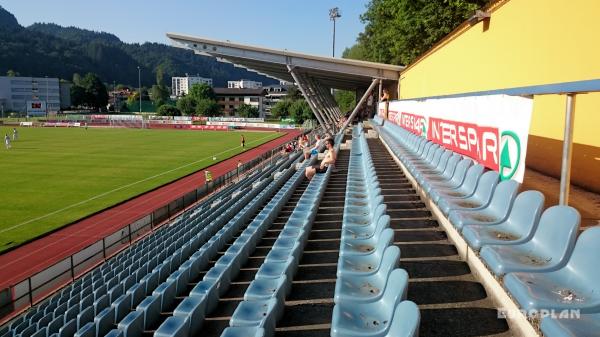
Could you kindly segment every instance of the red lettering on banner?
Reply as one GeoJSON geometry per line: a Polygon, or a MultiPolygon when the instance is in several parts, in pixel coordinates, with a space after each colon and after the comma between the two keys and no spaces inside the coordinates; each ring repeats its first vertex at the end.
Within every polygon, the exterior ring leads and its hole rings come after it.
{"type": "Polygon", "coordinates": [[[401,113],[400,121],[399,125],[405,129],[415,134],[419,135],[423,134],[422,133],[423,124],[425,121],[424,117],[404,112],[401,113]]]}
{"type": "Polygon", "coordinates": [[[495,170],[499,170],[499,133],[497,128],[493,127],[480,126],[475,124],[434,118],[429,118],[428,139],[449,149],[458,153],[471,157],[483,165],[495,170]]]}

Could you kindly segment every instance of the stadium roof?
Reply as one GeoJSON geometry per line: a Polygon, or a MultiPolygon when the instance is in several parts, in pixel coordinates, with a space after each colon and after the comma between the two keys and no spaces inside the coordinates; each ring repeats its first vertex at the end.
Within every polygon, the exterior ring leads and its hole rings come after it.
{"type": "Polygon", "coordinates": [[[317,56],[282,50],[272,49],[240,44],[224,41],[220,41],[174,33],[166,33],[175,46],[193,50],[198,54],[216,57],[220,61],[232,63],[236,66],[250,70],[269,77],[290,82],[296,82],[290,73],[290,68],[317,82],[327,88],[354,90],[359,89],[366,89],[374,79],[397,81],[399,77],[399,73],[404,67],[400,66],[378,63],[346,59],[317,56]]]}

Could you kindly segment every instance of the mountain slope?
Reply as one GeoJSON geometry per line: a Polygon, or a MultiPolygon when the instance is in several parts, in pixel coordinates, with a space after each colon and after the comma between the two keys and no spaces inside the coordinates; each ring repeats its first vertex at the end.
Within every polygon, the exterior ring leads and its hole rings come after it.
{"type": "Polygon", "coordinates": [[[4,75],[10,69],[18,72],[23,76],[42,76],[57,77],[70,80],[75,72],[82,74],[89,72],[97,73],[103,81],[120,83],[133,86],[138,86],[138,64],[142,69],[142,86],[150,86],[155,83],[155,75],[158,67],[162,67],[166,84],[170,86],[170,76],[182,76],[186,73],[213,78],[214,86],[226,86],[226,81],[244,78],[261,81],[266,84],[273,84],[274,80],[234,67],[230,64],[219,63],[213,58],[196,55],[191,51],[156,43],[132,44],[123,43],[119,38],[110,33],[98,32],[72,27],[64,27],[50,23],[37,23],[25,28],[19,25],[15,17],[0,6],[0,75],[4,75]]]}

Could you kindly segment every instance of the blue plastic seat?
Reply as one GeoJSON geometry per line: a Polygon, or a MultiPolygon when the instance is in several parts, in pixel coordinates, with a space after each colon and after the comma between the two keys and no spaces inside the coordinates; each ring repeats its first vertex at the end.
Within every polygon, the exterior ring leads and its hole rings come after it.
{"type": "Polygon", "coordinates": [[[166,281],[160,284],[153,292],[153,296],[159,296],[161,299],[161,310],[164,312],[168,311],[171,307],[175,298],[176,294],[176,286],[177,286],[176,282],[172,280],[173,281],[166,281]]]}
{"type": "Polygon", "coordinates": [[[439,204],[440,199],[449,197],[453,198],[460,197],[466,197],[472,195],[475,191],[479,180],[483,174],[485,168],[481,165],[477,164],[472,166],[468,169],[464,179],[461,184],[457,186],[449,185],[445,186],[439,185],[430,185],[431,187],[428,192],[430,197],[434,202],[439,204]]]}
{"type": "MultiPolygon", "coordinates": [[[[117,329],[112,329],[114,330],[110,330],[106,335],[103,336],[108,337],[124,337],[122,331],[117,329]]],[[[99,335],[98,337],[100,337],[99,335]]]]}
{"type": "Polygon", "coordinates": [[[88,322],[76,332],[74,336],[77,337],[96,337],[96,325],[92,322],[88,322]]]}
{"type": "Polygon", "coordinates": [[[394,246],[391,246],[396,248],[386,249],[382,262],[382,264],[377,272],[371,275],[358,275],[342,276],[337,279],[335,287],[334,298],[334,302],[337,304],[350,301],[357,302],[372,302],[378,300],[382,295],[387,285],[389,276],[393,270],[397,268],[400,258],[400,249],[394,246]]]}
{"type": "Polygon", "coordinates": [[[332,316],[331,331],[331,336],[334,337],[342,336],[346,337],[357,336],[385,336],[390,328],[395,309],[402,300],[406,286],[395,286],[406,282],[406,272],[401,269],[396,269],[390,275],[388,282],[392,286],[388,286],[379,300],[374,302],[357,304],[358,303],[352,302],[335,305],[332,316]]]}
{"type": "Polygon", "coordinates": [[[468,170],[474,162],[470,159],[461,159],[456,165],[454,170],[450,179],[444,180],[433,180],[431,181],[425,180],[421,186],[425,192],[429,195],[433,189],[439,188],[448,189],[456,188],[460,186],[463,182],[466,176],[468,170]]]}
{"type": "Polygon", "coordinates": [[[131,300],[131,307],[133,308],[137,306],[145,297],[146,296],[145,291],[145,284],[143,283],[136,283],[130,288],[125,292],[130,296],[131,300]]]}
{"type": "Polygon", "coordinates": [[[223,332],[220,337],[265,337],[265,331],[263,328],[251,327],[227,327],[223,332]]]}
{"type": "Polygon", "coordinates": [[[401,301],[396,308],[386,337],[418,337],[419,333],[420,319],[420,312],[417,305],[411,301],[401,301]]]}
{"type": "Polygon", "coordinates": [[[207,279],[198,283],[191,291],[190,296],[196,296],[200,297],[205,298],[206,302],[206,312],[209,313],[213,311],[216,307],[218,303],[219,299],[219,285],[220,281],[217,279],[207,279]]]}
{"type": "Polygon", "coordinates": [[[230,326],[235,327],[256,327],[265,329],[265,335],[270,336],[274,331],[276,322],[275,309],[278,304],[276,299],[271,299],[266,301],[242,301],[235,310],[230,320],[230,326]]]}
{"type": "MultiPolygon", "coordinates": [[[[374,253],[378,250],[382,251],[393,242],[394,232],[392,228],[384,228],[379,236],[375,238],[362,240],[358,239],[357,240],[353,239],[343,240],[339,255],[343,257],[345,256],[349,256],[369,255],[374,253]]],[[[379,219],[382,221],[389,221],[389,216],[384,216],[379,219]]]]}
{"type": "Polygon", "coordinates": [[[485,208],[490,201],[493,192],[498,182],[499,174],[494,171],[488,171],[482,175],[473,194],[464,198],[460,197],[451,198],[451,197],[440,199],[438,205],[442,212],[447,216],[451,210],[469,210],[467,209],[475,210],[485,208]]]}
{"type": "Polygon", "coordinates": [[[37,329],[36,325],[30,325],[24,329],[19,335],[21,337],[31,337],[35,334],[37,329]]]}
{"type": "Polygon", "coordinates": [[[560,318],[560,312],[557,317],[550,317],[552,316],[543,317],[541,321],[540,328],[544,335],[548,337],[600,337],[600,313],[590,314],[582,314],[578,317],[566,318],[560,318]]]}
{"type": "MultiPolygon", "coordinates": [[[[361,275],[368,275],[376,273],[382,264],[383,258],[393,258],[393,256],[388,254],[388,257],[383,253],[389,249],[399,249],[394,246],[390,246],[392,238],[387,234],[383,234],[382,239],[373,253],[368,255],[360,255],[340,256],[337,267],[337,275],[338,277],[354,275],[358,276],[361,275]],[[384,235],[387,241],[383,241],[384,235]]],[[[388,233],[387,231],[392,229],[387,229],[383,233],[388,233]]]]}
{"type": "Polygon", "coordinates": [[[533,235],[537,228],[544,204],[544,195],[538,191],[526,191],[519,194],[515,199],[513,206],[507,219],[499,224],[491,225],[468,225],[462,228],[462,233],[464,238],[472,249],[476,250],[480,250],[483,245],[495,245],[518,244],[529,240],[533,235]]]}
{"type": "MultiPolygon", "coordinates": [[[[565,266],[555,271],[543,273],[529,273],[521,272],[507,274],[504,279],[505,287],[524,310],[538,310],[542,309],[553,310],[559,310],[580,309],[582,314],[600,312],[600,268],[598,268],[598,261],[600,257],[600,227],[593,227],[584,231],[580,236],[569,260],[565,266]]],[[[565,239],[559,235],[556,239],[565,239]]]]}
{"type": "Polygon", "coordinates": [[[244,301],[265,301],[273,298],[277,300],[278,305],[276,315],[279,319],[283,313],[283,304],[287,290],[290,286],[288,281],[285,275],[278,278],[257,278],[251,282],[244,295],[244,301]]]}
{"type": "Polygon", "coordinates": [[[108,295],[102,295],[101,297],[94,301],[94,314],[97,315],[104,309],[109,306],[109,304],[108,295]]]}
{"type": "Polygon", "coordinates": [[[50,335],[54,333],[58,333],[59,329],[64,325],[64,315],[60,314],[62,315],[55,315],[55,318],[49,323],[48,328],[48,335],[50,335]]]}
{"type": "Polygon", "coordinates": [[[188,330],[191,336],[196,335],[200,332],[206,313],[206,309],[207,304],[206,297],[202,296],[189,296],[184,299],[175,309],[173,315],[175,316],[184,318],[188,326],[188,330]]]}
{"type": "Polygon", "coordinates": [[[374,205],[374,210],[365,215],[354,215],[344,214],[342,225],[343,228],[347,228],[349,226],[366,226],[372,223],[373,219],[378,219],[380,216],[385,214],[386,210],[386,205],[382,203],[378,205],[374,205]]]}
{"type": "Polygon", "coordinates": [[[72,319],[67,322],[59,329],[58,333],[58,337],[72,337],[77,331],[77,323],[76,319],[72,319]]]}
{"type": "Polygon", "coordinates": [[[167,318],[154,333],[154,337],[186,337],[190,335],[189,326],[184,318],[177,316],[173,316],[167,318]]]}
{"type": "Polygon", "coordinates": [[[115,311],[113,307],[108,307],[104,309],[99,313],[95,316],[94,321],[96,328],[96,336],[103,336],[107,334],[112,328],[115,323],[115,311]]]}
{"type": "Polygon", "coordinates": [[[545,211],[542,215],[536,232],[530,240],[520,244],[510,245],[488,245],[483,247],[480,252],[481,257],[495,275],[500,276],[512,272],[547,272],[559,269],[566,264],[575,244],[580,221],[580,215],[574,208],[567,206],[553,206],[545,211]]]}
{"type": "MultiPolygon", "coordinates": [[[[348,235],[343,235],[340,250],[340,255],[365,255],[371,253],[375,250],[377,244],[380,239],[387,239],[383,236],[383,232],[389,227],[390,219],[389,215],[385,215],[376,220],[376,226],[372,233],[364,230],[355,231],[348,235]]],[[[393,237],[393,229],[391,234],[393,237]]]]}
{"type": "Polygon", "coordinates": [[[139,311],[132,311],[123,318],[118,324],[118,329],[123,332],[124,337],[141,337],[144,330],[144,316],[143,312],[139,311]]]}
{"type": "Polygon", "coordinates": [[[267,262],[263,263],[256,274],[255,278],[279,278],[282,276],[286,276],[287,280],[292,280],[294,275],[296,266],[295,259],[292,255],[284,262],[267,262]]]}
{"type": "Polygon", "coordinates": [[[123,295],[122,295],[111,304],[112,307],[115,308],[115,321],[118,322],[122,320],[131,310],[131,295],[125,294],[123,295]]]}
{"type": "Polygon", "coordinates": [[[144,329],[148,330],[158,319],[161,313],[161,296],[148,296],[137,306],[136,311],[141,311],[144,315],[144,329]]]}
{"type": "Polygon", "coordinates": [[[483,208],[476,210],[467,210],[463,209],[457,210],[451,210],[449,214],[449,220],[456,228],[460,230],[466,225],[471,225],[496,224],[502,222],[507,218],[519,188],[519,183],[513,180],[507,180],[499,183],[495,189],[488,205],[483,208]]]}
{"type": "Polygon", "coordinates": [[[88,323],[93,321],[95,315],[94,314],[94,309],[93,307],[89,307],[77,314],[77,326],[79,330],[81,328],[88,323]]]}

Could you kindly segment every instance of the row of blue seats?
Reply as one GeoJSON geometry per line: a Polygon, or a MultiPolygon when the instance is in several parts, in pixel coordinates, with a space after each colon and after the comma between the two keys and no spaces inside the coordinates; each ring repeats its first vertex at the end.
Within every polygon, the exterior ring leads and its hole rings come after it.
{"type": "Polygon", "coordinates": [[[511,180],[498,182],[498,173],[494,171],[484,172],[482,165],[472,165],[471,160],[462,158],[445,150],[390,123],[379,130],[388,144],[419,183],[421,188],[438,206],[472,249],[479,252],[481,258],[495,276],[503,279],[504,288],[526,312],[535,317],[544,312],[557,312],[572,310],[580,313],[584,318],[542,317],[541,330],[548,336],[589,336],[589,331],[600,330],[600,274],[594,266],[595,259],[600,258],[600,227],[586,229],[578,238],[580,215],[574,208],[567,206],[554,206],[543,211],[544,195],[538,191],[527,191],[517,194],[519,184],[511,180]]]}
{"type": "MultiPolygon", "coordinates": [[[[35,334],[36,337],[49,336],[55,333],[62,335],[72,335],[72,330],[81,328],[88,321],[109,306],[121,306],[130,301],[135,302],[153,290],[152,285],[157,285],[155,280],[148,277],[147,273],[159,267],[162,276],[166,275],[167,269],[175,268],[182,258],[188,254],[214,233],[207,230],[208,220],[213,220],[212,214],[217,209],[221,209],[221,214],[227,213],[231,217],[237,210],[232,205],[239,201],[223,198],[223,204],[215,209],[207,209],[196,216],[205,220],[199,224],[179,219],[169,226],[142,240],[132,248],[126,250],[100,267],[78,280],[44,303],[35,307],[26,314],[11,322],[3,336],[18,336],[27,337],[35,334]]],[[[244,191],[238,199],[249,199],[248,193],[254,194],[251,188],[252,180],[248,179],[239,186],[239,190],[244,191]]],[[[269,171],[265,171],[257,176],[268,182],[269,171]]]]}
{"type": "MultiPolygon", "coordinates": [[[[228,290],[231,280],[235,278],[240,269],[253,251],[260,240],[302,179],[302,173],[300,169],[292,175],[292,169],[280,178],[288,181],[282,186],[276,185],[267,189],[278,189],[277,192],[228,248],[224,255],[219,258],[214,266],[208,270],[202,281],[198,283],[175,309],[172,316],[167,318],[155,332],[155,336],[190,336],[198,334],[203,323],[205,315],[215,309],[221,296],[228,290]]],[[[249,219],[244,219],[244,221],[231,227],[233,233],[240,231],[241,225],[249,219]]],[[[267,200],[262,198],[254,201],[260,205],[267,200]]],[[[215,257],[223,245],[218,249],[214,250],[211,259],[215,257]]],[[[306,161],[303,166],[308,165],[312,161],[306,161]]]]}
{"type": "MultiPolygon", "coordinates": [[[[274,335],[277,320],[282,317],[285,305],[285,298],[290,292],[293,278],[298,266],[323,194],[331,173],[331,167],[323,174],[318,174],[313,177],[281,231],[272,248],[266,256],[255,277],[245,292],[243,301],[239,303],[232,316],[229,323],[230,326],[223,331],[222,337],[264,336],[268,337],[274,335]]],[[[339,149],[339,139],[337,145],[339,149]]]]}
{"type": "MultiPolygon", "coordinates": [[[[90,325],[78,332],[78,336],[92,336],[92,331],[96,330],[97,335],[100,335],[115,324],[118,330],[123,332],[124,336],[140,336],[144,330],[148,330],[158,324],[158,320],[161,313],[170,311],[176,296],[183,295],[187,289],[188,281],[196,277],[199,273],[217,254],[239,229],[258,208],[276,189],[288,175],[282,174],[278,179],[267,184],[258,184],[255,189],[260,192],[248,198],[243,197],[240,201],[244,206],[240,211],[216,232],[212,234],[209,240],[186,261],[176,268],[157,280],[161,282],[150,295],[146,297],[138,304],[123,308],[123,315],[119,314],[114,321],[110,323],[111,314],[105,322],[98,320],[95,325],[90,325]]],[[[220,266],[227,263],[226,259],[231,259],[231,255],[227,255],[216,264],[220,266]]],[[[159,271],[154,271],[150,276],[157,275],[159,271]]],[[[291,172],[293,168],[289,168],[286,172],[291,172]]]]}
{"type": "Polygon", "coordinates": [[[386,208],[361,124],[353,129],[353,139],[348,172],[340,250],[337,271],[337,278],[334,296],[335,307],[333,311],[331,337],[346,336],[382,336],[413,337],[418,335],[420,316],[418,307],[415,303],[407,300],[408,273],[399,267],[400,249],[393,245],[394,232],[390,227],[390,216],[385,214],[386,208]]]}
{"type": "MultiPolygon", "coordinates": [[[[148,239],[143,239],[138,245],[133,248],[133,259],[129,261],[127,254],[123,253],[114,258],[114,259],[74,282],[71,286],[63,289],[60,294],[29,310],[26,314],[22,315],[3,328],[2,335],[12,336],[21,332],[29,328],[28,323],[37,323],[38,326],[30,329],[38,330],[37,327],[49,323],[48,319],[55,318],[44,316],[55,311],[61,313],[78,304],[86,305],[90,298],[87,296],[94,295],[93,300],[98,300],[99,297],[106,294],[105,288],[99,286],[101,279],[105,282],[124,271],[126,265],[130,268],[135,268],[139,267],[139,261],[141,256],[140,252],[142,248],[148,245],[148,239]],[[62,304],[66,304],[66,308],[62,304]]],[[[159,235],[165,233],[163,230],[156,234],[159,235]]]]}

